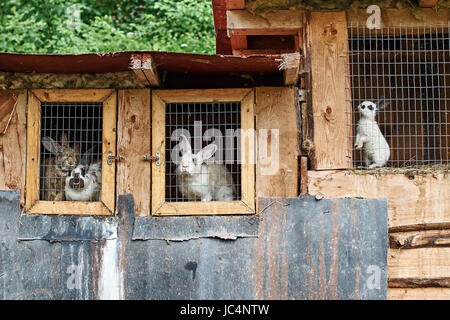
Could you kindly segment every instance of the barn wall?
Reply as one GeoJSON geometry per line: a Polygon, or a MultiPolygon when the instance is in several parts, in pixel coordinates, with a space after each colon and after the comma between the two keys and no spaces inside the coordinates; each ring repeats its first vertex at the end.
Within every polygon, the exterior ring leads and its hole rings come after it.
{"type": "MultiPolygon", "coordinates": [[[[431,172],[427,174],[413,174],[409,171],[402,174],[355,174],[350,171],[340,170],[346,168],[336,164],[336,157],[344,161],[347,144],[341,138],[333,139],[329,137],[341,137],[340,133],[351,119],[336,125],[334,121],[337,117],[331,117],[325,112],[330,105],[330,111],[345,115],[345,103],[338,104],[338,110],[322,96],[336,95],[334,88],[344,83],[337,83],[336,78],[344,75],[336,73],[326,77],[320,77],[321,64],[339,65],[345,56],[345,51],[334,42],[340,33],[337,26],[334,38],[328,31],[331,25],[341,26],[341,22],[335,23],[329,13],[315,12],[315,19],[307,21],[312,26],[307,32],[316,32],[307,38],[326,37],[331,44],[330,50],[335,48],[338,52],[322,56],[313,56],[319,63],[312,63],[312,116],[307,113],[303,113],[302,126],[306,128],[314,127],[314,134],[302,139],[311,139],[314,149],[308,154],[304,151],[303,157],[310,156],[310,165],[307,169],[305,162],[302,168],[302,192],[327,198],[344,197],[385,198],[388,202],[390,247],[388,263],[389,275],[388,299],[411,299],[450,298],[450,240],[450,175],[446,172],[431,172]],[[319,73],[319,83],[315,82],[314,78],[319,73]],[[325,144],[323,136],[327,139],[325,144]]],[[[382,27],[404,25],[419,27],[429,26],[430,22],[447,24],[450,11],[444,10],[437,12],[430,10],[421,10],[420,19],[410,12],[403,10],[382,10],[382,27]]],[[[368,15],[362,11],[357,12],[350,10],[347,14],[347,23],[364,25],[368,15]]],[[[310,40],[309,52],[321,52],[323,45],[310,40]]]]}
{"type": "Polygon", "coordinates": [[[262,198],[259,205],[265,210],[258,216],[210,217],[166,217],[160,218],[136,217],[132,195],[119,196],[119,216],[104,218],[66,216],[40,216],[20,215],[20,193],[16,191],[0,191],[0,299],[385,299],[387,271],[387,204],[385,200],[346,199],[320,200],[310,196],[295,198],[262,198]]]}

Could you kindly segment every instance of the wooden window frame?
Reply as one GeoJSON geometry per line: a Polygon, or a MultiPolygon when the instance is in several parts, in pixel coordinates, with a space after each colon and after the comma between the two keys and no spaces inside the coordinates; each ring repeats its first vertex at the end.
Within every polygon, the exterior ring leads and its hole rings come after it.
{"type": "Polygon", "coordinates": [[[154,160],[152,166],[152,186],[151,209],[152,215],[161,216],[211,215],[250,214],[255,214],[255,146],[254,89],[206,89],[204,90],[153,90],[152,95],[152,155],[159,151],[161,155],[159,167],[154,160]],[[185,202],[165,202],[165,190],[166,186],[165,177],[165,115],[167,103],[216,103],[218,102],[241,102],[241,128],[250,134],[241,135],[241,186],[242,190],[241,200],[233,201],[219,201],[203,202],[199,201],[185,202]]]}
{"type": "Polygon", "coordinates": [[[30,214],[85,215],[113,215],[115,202],[115,161],[108,165],[108,152],[116,156],[116,118],[117,94],[115,90],[109,89],[59,89],[43,90],[30,90],[28,94],[27,148],[26,185],[26,193],[25,212],[30,214]],[[41,139],[40,135],[41,123],[41,106],[42,102],[79,103],[103,103],[102,140],[102,178],[101,201],[92,202],[84,201],[47,201],[39,200],[40,160],[41,139]]]}

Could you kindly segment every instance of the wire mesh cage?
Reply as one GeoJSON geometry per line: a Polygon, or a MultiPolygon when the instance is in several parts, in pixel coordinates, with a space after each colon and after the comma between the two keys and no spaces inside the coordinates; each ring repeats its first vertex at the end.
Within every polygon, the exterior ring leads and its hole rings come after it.
{"type": "Polygon", "coordinates": [[[225,102],[218,103],[166,103],[166,125],[165,129],[166,149],[166,179],[165,198],[167,202],[204,201],[229,201],[241,199],[240,135],[241,121],[241,103],[225,102]]]}
{"type": "Polygon", "coordinates": [[[446,25],[421,27],[402,26],[379,29],[369,29],[364,26],[350,26],[348,30],[346,74],[350,86],[347,91],[347,99],[352,119],[348,147],[349,159],[353,160],[352,167],[363,171],[369,168],[381,168],[389,172],[402,171],[396,169],[433,170],[448,170],[450,153],[450,117],[449,110],[450,84],[450,23],[446,25]]]}
{"type": "Polygon", "coordinates": [[[51,103],[41,103],[41,125],[40,180],[40,199],[48,201],[99,201],[101,186],[102,125],[102,103],[51,103]]]}

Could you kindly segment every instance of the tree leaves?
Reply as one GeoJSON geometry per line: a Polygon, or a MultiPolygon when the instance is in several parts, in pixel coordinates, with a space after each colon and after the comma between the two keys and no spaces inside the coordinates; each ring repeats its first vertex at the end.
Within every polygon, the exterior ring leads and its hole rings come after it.
{"type": "Polygon", "coordinates": [[[211,1],[207,0],[148,0],[144,1],[132,0],[111,1],[101,0],[50,0],[46,1],[34,0],[2,0],[0,6],[0,51],[9,52],[44,53],[71,53],[108,52],[130,50],[150,50],[205,53],[215,53],[215,41],[211,1]]]}

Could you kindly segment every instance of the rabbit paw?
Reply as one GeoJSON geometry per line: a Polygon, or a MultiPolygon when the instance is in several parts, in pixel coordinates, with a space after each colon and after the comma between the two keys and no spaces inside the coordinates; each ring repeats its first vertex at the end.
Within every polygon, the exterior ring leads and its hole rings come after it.
{"type": "Polygon", "coordinates": [[[208,202],[212,200],[212,198],[211,194],[208,194],[206,195],[201,198],[202,203],[203,202],[208,202]]]}

